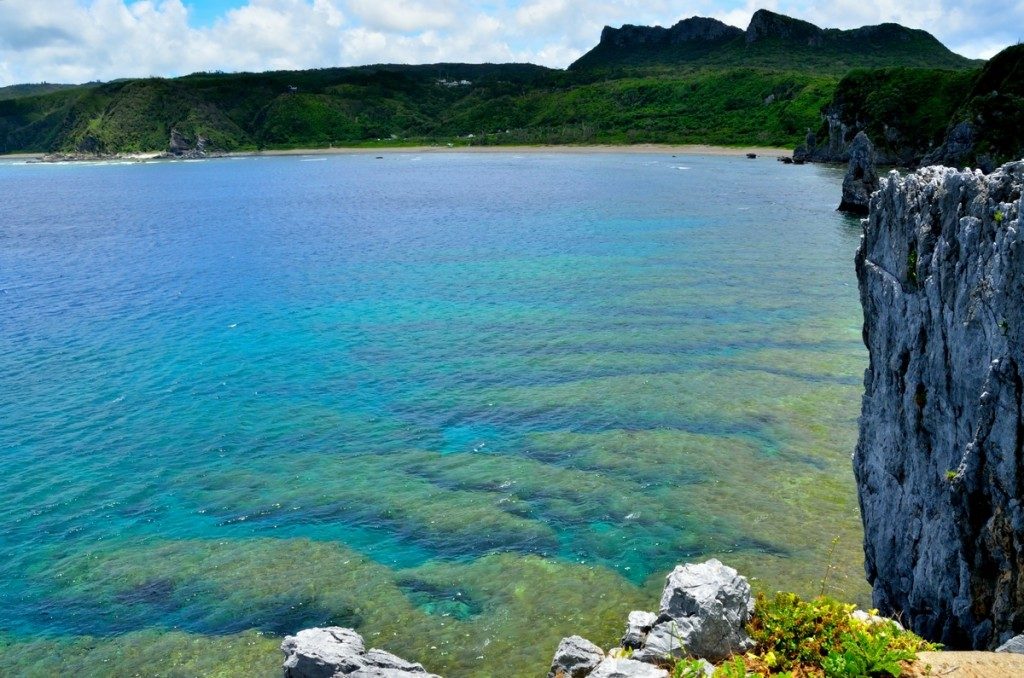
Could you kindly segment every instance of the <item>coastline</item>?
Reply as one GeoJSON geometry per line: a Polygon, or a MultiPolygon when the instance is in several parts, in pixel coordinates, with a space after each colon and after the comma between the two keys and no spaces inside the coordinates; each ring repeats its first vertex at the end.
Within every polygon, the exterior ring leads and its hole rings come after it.
{"type": "Polygon", "coordinates": [[[749,153],[772,158],[791,155],[792,149],[772,147],[735,147],[698,144],[675,145],[669,144],[636,144],[632,145],[539,145],[457,146],[426,145],[401,147],[352,147],[296,149],[227,153],[231,157],[316,155],[338,155],[355,154],[370,155],[412,153],[486,153],[547,154],[554,153],[577,154],[612,154],[638,153],[694,155],[733,156],[745,157],[749,153]]]}
{"type": "MultiPolygon", "coordinates": [[[[768,158],[786,157],[792,154],[792,149],[773,147],[738,147],[697,144],[674,145],[670,144],[636,144],[632,145],[552,145],[464,146],[429,145],[385,147],[357,147],[307,148],[255,151],[242,151],[211,154],[207,159],[227,157],[297,156],[320,155],[372,155],[465,153],[496,154],[508,153],[521,154],[620,154],[639,153],[673,155],[694,155],[744,157],[751,153],[768,158]]],[[[143,161],[168,159],[160,152],[147,152],[98,156],[89,160],[134,160],[143,161]]],[[[0,161],[22,160],[26,161],[41,160],[48,154],[41,153],[0,154],[0,161]]]]}

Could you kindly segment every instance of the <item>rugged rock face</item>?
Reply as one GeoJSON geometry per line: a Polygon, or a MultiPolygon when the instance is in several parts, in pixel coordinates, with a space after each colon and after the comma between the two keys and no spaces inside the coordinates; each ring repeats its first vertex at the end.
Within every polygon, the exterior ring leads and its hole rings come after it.
{"type": "Polygon", "coordinates": [[[856,264],[864,315],[864,339],[870,354],[854,465],[865,530],[866,573],[874,588],[874,603],[885,614],[894,614],[917,633],[952,647],[992,648],[1021,632],[1024,625],[1024,273],[1024,240],[1021,236],[1021,196],[1024,185],[1024,161],[1003,166],[990,175],[930,166],[904,178],[891,174],[872,197],[856,264]]]}
{"type": "Polygon", "coordinates": [[[878,189],[880,183],[876,171],[875,164],[876,160],[874,148],[870,140],[864,132],[859,132],[850,148],[850,158],[847,172],[844,178],[842,189],[842,199],[838,210],[858,214],[867,214],[871,194],[878,189]]]}
{"type": "Polygon", "coordinates": [[[286,656],[283,666],[284,678],[339,678],[347,675],[356,678],[439,678],[432,674],[428,674],[420,664],[408,662],[387,652],[376,649],[366,650],[362,637],[352,629],[336,627],[306,629],[284,639],[281,648],[286,656]]]}
{"type": "MultiPolygon", "coordinates": [[[[961,122],[951,126],[942,144],[937,148],[925,156],[922,162],[926,164],[941,164],[949,166],[958,167],[966,160],[975,149],[976,141],[976,130],[974,125],[969,122],[961,122]]],[[[992,166],[980,168],[984,171],[992,171],[992,166]]]]}
{"type": "Polygon", "coordinates": [[[681,21],[670,28],[629,25],[625,25],[618,29],[607,26],[603,29],[600,40],[601,45],[625,48],[643,45],[671,45],[694,41],[714,41],[738,37],[744,33],[740,29],[723,23],[715,19],[700,17],[692,17],[681,21]]]}
{"type": "Polygon", "coordinates": [[[176,129],[171,129],[168,147],[168,152],[170,156],[181,158],[203,158],[207,156],[207,146],[209,142],[206,138],[201,135],[198,136],[194,143],[180,132],[176,129]]]}
{"type": "Polygon", "coordinates": [[[761,9],[754,13],[746,31],[745,40],[748,45],[769,38],[778,38],[783,40],[800,42],[812,46],[818,46],[822,44],[825,31],[812,23],[775,13],[768,10],[761,9]]]}

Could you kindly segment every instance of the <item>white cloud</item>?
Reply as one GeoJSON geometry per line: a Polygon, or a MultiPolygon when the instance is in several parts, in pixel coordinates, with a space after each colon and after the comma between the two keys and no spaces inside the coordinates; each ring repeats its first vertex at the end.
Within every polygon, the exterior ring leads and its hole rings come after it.
{"type": "Polygon", "coordinates": [[[151,75],[175,75],[201,70],[254,70],[301,68],[386,62],[487,61],[518,60],[563,67],[595,44],[604,24],[669,24],[691,15],[713,16],[743,28],[756,8],[767,7],[829,27],[847,28],[890,20],[930,31],[955,50],[968,56],[987,57],[1024,36],[1024,0],[835,0],[828,4],[807,0],[496,0],[484,4],[460,0],[251,0],[205,27],[191,26],[185,2],[178,0],[0,0],[0,85],[36,81],[75,81],[151,75]]]}

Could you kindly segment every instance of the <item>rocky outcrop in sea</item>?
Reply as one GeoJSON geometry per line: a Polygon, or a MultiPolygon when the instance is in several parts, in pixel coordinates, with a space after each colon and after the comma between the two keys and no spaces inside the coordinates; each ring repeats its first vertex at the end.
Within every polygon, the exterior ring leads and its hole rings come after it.
{"type": "Polygon", "coordinates": [[[286,657],[283,666],[284,678],[440,678],[427,672],[421,664],[406,661],[390,653],[376,649],[366,649],[362,636],[351,629],[336,627],[306,629],[284,639],[281,648],[286,657]]]}
{"type": "Polygon", "coordinates": [[[931,166],[904,177],[891,173],[872,198],[856,265],[864,314],[863,338],[870,354],[854,465],[865,530],[866,573],[873,586],[874,604],[885,614],[896,615],[915,632],[952,647],[993,648],[1020,632],[1024,621],[1024,348],[1024,239],[1021,235],[1021,201],[1024,188],[1024,162],[1014,162],[988,174],[931,166]]]}
{"type": "Polygon", "coordinates": [[[843,181],[841,202],[838,208],[841,211],[857,214],[867,214],[871,194],[879,188],[879,180],[875,167],[876,159],[874,147],[866,134],[862,131],[858,133],[850,149],[848,169],[843,181]]]}
{"type": "Polygon", "coordinates": [[[678,565],[667,577],[658,612],[635,611],[629,614],[620,646],[605,653],[600,647],[578,636],[563,639],[556,650],[547,678],[608,678],[614,676],[629,678],[667,678],[668,672],[662,667],[672,660],[687,656],[705,659],[706,674],[714,672],[711,663],[750,649],[754,645],[744,629],[755,609],[748,581],[733,569],[712,558],[705,563],[678,565]]]}

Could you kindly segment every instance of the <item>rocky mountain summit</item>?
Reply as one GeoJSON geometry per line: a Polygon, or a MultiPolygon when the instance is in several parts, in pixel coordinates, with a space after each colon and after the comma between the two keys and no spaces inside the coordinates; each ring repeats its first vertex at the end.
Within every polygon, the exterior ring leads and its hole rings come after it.
{"type": "Polygon", "coordinates": [[[599,44],[568,67],[571,72],[595,69],[691,65],[698,66],[730,66],[844,73],[850,69],[887,66],[913,66],[955,69],[966,68],[976,64],[952,52],[928,32],[891,23],[846,30],[821,28],[809,22],[762,9],[755,12],[745,30],[725,24],[715,19],[699,17],[685,19],[670,27],[625,25],[620,28],[604,27],[599,44]]]}
{"type": "Polygon", "coordinates": [[[712,42],[739,37],[744,31],[712,18],[692,17],[681,21],[669,28],[641,26],[627,24],[618,29],[607,26],[603,29],[600,39],[600,44],[620,48],[626,48],[641,45],[676,45],[688,42],[712,42]]]}
{"type": "Polygon", "coordinates": [[[865,528],[866,569],[877,607],[885,614],[898,615],[913,631],[954,648],[992,648],[1010,639],[1024,628],[1024,336],[1024,240],[1021,220],[1024,161],[1007,164],[990,174],[931,166],[903,178],[893,172],[870,199],[870,210],[856,264],[864,315],[864,339],[870,355],[854,465],[865,528]]]}

